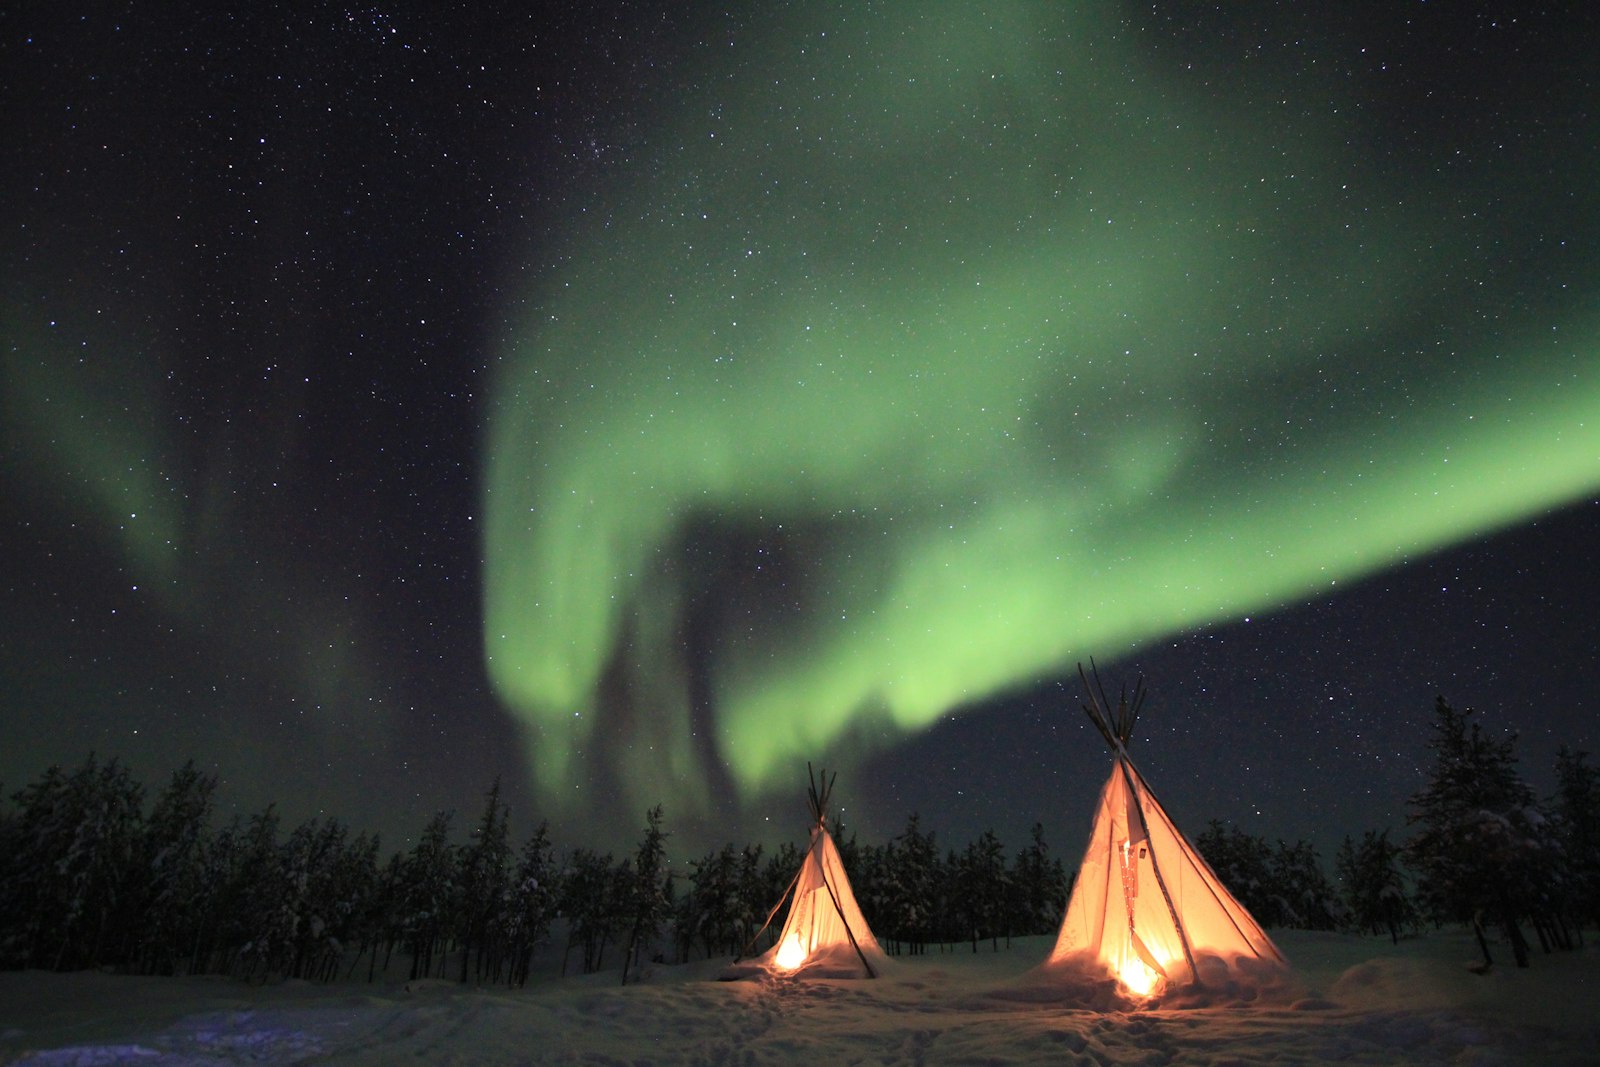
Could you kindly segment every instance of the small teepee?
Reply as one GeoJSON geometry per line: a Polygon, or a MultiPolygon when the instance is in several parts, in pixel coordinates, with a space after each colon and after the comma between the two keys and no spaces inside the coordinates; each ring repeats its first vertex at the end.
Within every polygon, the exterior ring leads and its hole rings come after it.
{"type": "Polygon", "coordinates": [[[875,978],[882,973],[886,958],[860,911],[839,854],[825,821],[834,778],[823,771],[820,784],[808,763],[810,809],[813,820],[810,843],[798,872],[751,942],[753,946],[787,900],[789,913],[776,942],[765,954],[747,961],[737,960],[725,977],[731,979],[770,974],[799,974],[811,977],[875,978]]]}
{"type": "Polygon", "coordinates": [[[1120,994],[1137,998],[1157,996],[1172,988],[1209,985],[1233,971],[1272,972],[1287,965],[1282,954],[1171,820],[1128,755],[1126,747],[1145,696],[1142,681],[1136,685],[1131,701],[1124,689],[1113,717],[1096,671],[1092,688],[1080,665],[1079,672],[1089,702],[1083,708],[1113,751],[1113,765],[1099,800],[1090,837],[1057,941],[1046,967],[1070,967],[1084,972],[1103,971],[1115,978],[1120,994]]]}

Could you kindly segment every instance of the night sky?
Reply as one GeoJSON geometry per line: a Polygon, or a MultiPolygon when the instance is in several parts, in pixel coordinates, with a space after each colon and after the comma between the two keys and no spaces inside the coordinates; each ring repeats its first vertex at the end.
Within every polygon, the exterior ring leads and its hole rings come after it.
{"type": "Polygon", "coordinates": [[[1151,691],[1134,758],[1191,835],[1212,818],[1332,851],[1342,834],[1404,825],[1406,798],[1422,785],[1434,696],[1478,709],[1490,730],[1517,732],[1526,776],[1548,793],[1555,747],[1600,741],[1600,24],[1582,5],[1381,3],[1348,5],[1000,4],[595,5],[597,11],[361,6],[28,5],[1,18],[0,531],[0,781],[8,793],[53,764],[117,756],[153,787],[188,756],[220,779],[223,816],[277,801],[288,819],[336,815],[400,848],[441,807],[470,822],[498,775],[523,833],[547,817],[559,842],[626,849],[658,800],[681,859],[715,843],[801,836],[806,760],[838,768],[843,820],[868,841],[893,835],[913,809],[952,846],[991,826],[1014,847],[1036,820],[1065,853],[1077,850],[1109,759],[1081,713],[1075,663],[1093,656],[1112,687],[1143,675],[1151,691]]]}

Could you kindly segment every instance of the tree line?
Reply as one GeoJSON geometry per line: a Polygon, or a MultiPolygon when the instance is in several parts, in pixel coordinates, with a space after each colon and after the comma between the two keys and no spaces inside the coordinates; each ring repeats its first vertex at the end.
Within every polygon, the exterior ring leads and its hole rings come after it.
{"type": "MultiPolygon", "coordinates": [[[[248,979],[373,980],[398,966],[406,977],[524,985],[536,954],[560,930],[560,970],[592,972],[620,962],[624,980],[646,959],[683,961],[766,949],[782,924],[762,925],[803,860],[801,851],[787,842],[768,855],[760,845],[724,846],[673,871],[667,860],[663,809],[650,810],[637,849],[621,858],[580,847],[558,857],[544,823],[516,847],[498,782],[488,791],[482,815],[460,836],[451,813],[434,814],[409,850],[383,857],[377,835],[353,832],[338,818],[313,818],[287,829],[275,805],[214,828],[216,780],[186,762],[153,797],[116,759],[104,763],[92,754],[73,772],[53,767],[12,795],[10,809],[0,809],[0,967],[63,970],[106,968],[137,974],[224,974],[248,979]]],[[[993,832],[942,858],[914,814],[904,834],[881,846],[858,844],[852,834],[838,842],[861,905],[891,951],[920,951],[931,941],[999,939],[1049,930],[1064,908],[1068,880],[1039,828],[1011,863],[993,832]]]]}
{"type": "MultiPolygon", "coordinates": [[[[374,980],[397,965],[410,978],[526,984],[537,950],[559,951],[561,973],[621,964],[624,982],[647,959],[682,961],[764,950],[782,922],[762,927],[803,859],[799,847],[723,846],[672,870],[662,807],[648,811],[637,849],[621,858],[580,847],[558,856],[544,824],[515,846],[498,783],[489,789],[483,814],[460,835],[449,812],[431,817],[410,850],[383,857],[377,836],[353,832],[338,819],[310,819],[286,831],[275,806],[213,828],[215,781],[188,762],[151,800],[123,765],[91,756],[73,772],[52,768],[14,794],[0,814],[0,968],[110,968],[133,973],[374,980]]],[[[1411,802],[1410,836],[1397,843],[1386,829],[1343,840],[1330,879],[1312,845],[1268,842],[1213,821],[1194,842],[1241,902],[1267,927],[1361,930],[1398,937],[1429,923],[1468,923],[1489,960],[1488,929],[1500,931],[1520,965],[1528,962],[1527,927],[1546,950],[1573,947],[1583,926],[1600,923],[1600,775],[1583,754],[1561,749],[1556,795],[1540,801],[1516,770],[1515,737],[1490,737],[1473,718],[1440,698],[1435,709],[1432,774],[1411,802]]],[[[1035,824],[1029,842],[1011,856],[992,830],[959,848],[944,849],[914,813],[900,834],[877,846],[836,831],[839,849],[863,914],[887,952],[919,954],[936,945],[998,946],[1012,937],[1056,932],[1072,881],[1035,824]]]]}
{"type": "Polygon", "coordinates": [[[1323,875],[1318,855],[1306,842],[1276,845],[1213,821],[1195,844],[1238,899],[1263,925],[1318,929],[1345,928],[1398,937],[1429,925],[1464,924],[1474,931],[1486,966],[1494,963],[1487,932],[1497,930],[1518,966],[1529,966],[1529,929],[1546,952],[1579,947],[1582,928],[1600,925],[1600,769],[1589,765],[1587,754],[1562,746],[1556,754],[1556,793],[1541,800],[1519,772],[1515,735],[1491,736],[1470,709],[1458,711],[1442,695],[1436,699],[1429,746],[1434,758],[1426,785],[1411,797],[1407,837],[1397,842],[1387,829],[1344,838],[1333,863],[1338,889],[1323,875]]]}

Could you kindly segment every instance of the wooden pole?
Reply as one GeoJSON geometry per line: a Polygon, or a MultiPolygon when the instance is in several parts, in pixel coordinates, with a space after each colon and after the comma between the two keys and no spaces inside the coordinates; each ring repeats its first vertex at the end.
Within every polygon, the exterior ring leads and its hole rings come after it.
{"type": "Polygon", "coordinates": [[[1132,775],[1129,770],[1126,752],[1119,747],[1117,763],[1121,770],[1132,801],[1132,805],[1139,818],[1144,840],[1149,843],[1152,868],[1184,952],[1195,986],[1201,984],[1191,946],[1181,919],[1176,910],[1161,872],[1154,843],[1150,836],[1148,823],[1132,775]]]}
{"type": "Polygon", "coordinates": [[[785,901],[789,899],[804,868],[803,861],[788,886],[770,912],[765,921],[735,958],[736,964],[742,960],[769,926],[772,920],[785,901]]]}
{"type": "MultiPolygon", "coordinates": [[[[850,943],[860,959],[870,978],[877,978],[876,973],[862,951],[851,929],[848,919],[844,914],[838,897],[830,883],[825,867],[819,860],[819,868],[824,886],[827,890],[843,925],[850,943]]],[[[825,828],[821,828],[821,832],[825,837],[827,833],[825,828]]]]}

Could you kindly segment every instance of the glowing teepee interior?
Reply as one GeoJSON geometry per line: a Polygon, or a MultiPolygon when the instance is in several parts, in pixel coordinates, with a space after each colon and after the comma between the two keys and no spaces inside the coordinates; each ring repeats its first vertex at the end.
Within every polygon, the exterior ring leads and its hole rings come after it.
{"type": "Polygon", "coordinates": [[[787,900],[790,910],[774,946],[757,958],[735,964],[728,977],[745,977],[761,974],[802,974],[814,977],[877,977],[887,960],[860,911],[838,851],[827,825],[827,806],[834,780],[824,771],[820,783],[808,764],[810,806],[813,822],[809,847],[790,887],[773,908],[762,930],[766,929],[787,900]]]}
{"type": "Polygon", "coordinates": [[[1113,717],[1096,673],[1094,687],[1079,667],[1088,702],[1083,708],[1113,751],[1111,773],[1101,793],[1088,843],[1055,947],[1045,966],[1064,965],[1110,973],[1124,993],[1136,998],[1157,995],[1172,987],[1203,985],[1243,959],[1285,966],[1283,955],[1171,820],[1128,755],[1126,747],[1145,695],[1141,681],[1130,698],[1124,690],[1113,717]]]}

